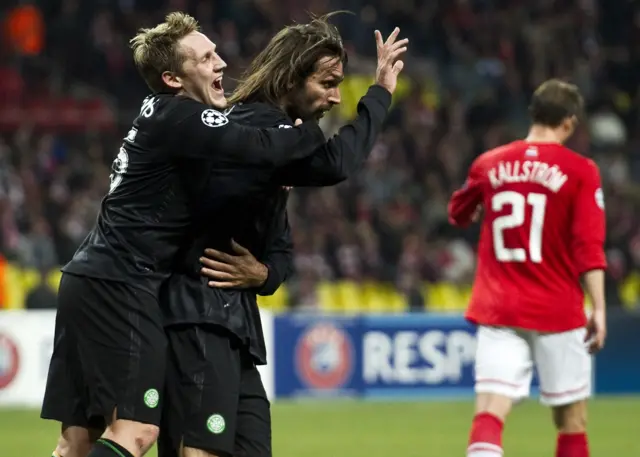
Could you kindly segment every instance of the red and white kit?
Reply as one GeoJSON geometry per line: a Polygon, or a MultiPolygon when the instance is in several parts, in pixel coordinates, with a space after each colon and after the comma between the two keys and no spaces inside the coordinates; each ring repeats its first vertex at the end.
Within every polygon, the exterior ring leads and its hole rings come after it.
{"type": "Polygon", "coordinates": [[[466,313],[467,319],[479,325],[476,365],[476,391],[499,393],[516,399],[528,396],[533,367],[537,366],[541,387],[541,402],[550,405],[566,404],[588,397],[591,392],[591,360],[584,342],[586,318],[580,276],[587,271],[606,268],[604,249],[605,231],[604,202],[599,172],[594,162],[559,144],[517,141],[482,154],[473,162],[465,186],[454,193],[449,205],[449,215],[451,223],[461,226],[470,224],[479,204],[484,212],[478,249],[478,265],[470,305],[466,313]]]}

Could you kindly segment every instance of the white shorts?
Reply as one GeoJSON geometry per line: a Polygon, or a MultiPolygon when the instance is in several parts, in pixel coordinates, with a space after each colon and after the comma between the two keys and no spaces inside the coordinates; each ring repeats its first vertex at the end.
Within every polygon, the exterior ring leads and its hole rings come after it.
{"type": "Polygon", "coordinates": [[[592,386],[592,360],[584,340],[586,330],[582,328],[560,333],[544,333],[501,327],[480,326],[478,330],[475,369],[475,392],[480,393],[493,393],[507,396],[517,401],[529,396],[534,366],[537,370],[540,383],[540,403],[550,406],[559,406],[573,403],[590,397],[592,386]]]}

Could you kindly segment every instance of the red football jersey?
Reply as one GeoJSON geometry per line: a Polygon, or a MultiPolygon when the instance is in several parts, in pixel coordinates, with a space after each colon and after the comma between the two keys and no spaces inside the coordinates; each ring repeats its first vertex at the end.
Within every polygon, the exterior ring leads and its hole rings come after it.
{"type": "Polygon", "coordinates": [[[482,154],[473,162],[465,186],[454,193],[449,204],[449,217],[452,224],[462,226],[469,225],[478,205],[482,206],[483,214],[476,275],[470,305],[466,313],[466,318],[477,324],[503,326],[550,332],[561,332],[585,326],[584,295],[580,282],[580,275],[590,270],[606,268],[604,249],[605,233],[604,201],[599,171],[594,162],[559,144],[517,141],[482,154]]]}

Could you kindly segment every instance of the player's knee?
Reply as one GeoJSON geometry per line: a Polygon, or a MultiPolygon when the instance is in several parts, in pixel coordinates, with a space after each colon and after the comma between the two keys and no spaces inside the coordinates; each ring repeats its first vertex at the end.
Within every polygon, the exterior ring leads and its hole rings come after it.
{"type": "Polygon", "coordinates": [[[507,396],[493,393],[478,393],[476,399],[476,414],[487,413],[491,414],[502,420],[504,422],[511,410],[513,404],[513,400],[507,396]]]}
{"type": "Polygon", "coordinates": [[[68,439],[61,435],[58,440],[55,450],[56,454],[60,456],[64,456],[64,457],[73,455],[72,447],[72,443],[68,439]]]}
{"type": "Polygon", "coordinates": [[[85,428],[74,426],[62,426],[62,432],[58,440],[56,451],[58,455],[66,457],[86,457],[89,453],[93,444],[99,435],[93,431],[85,428]]]}
{"type": "Polygon", "coordinates": [[[571,434],[576,433],[582,433],[586,431],[587,417],[586,401],[580,401],[571,404],[553,407],[553,417],[556,428],[561,433],[571,434]]]}
{"type": "Polygon", "coordinates": [[[141,423],[133,421],[120,419],[113,422],[107,429],[104,435],[105,438],[112,440],[116,442],[124,447],[135,455],[145,454],[150,449],[157,440],[159,435],[159,427],[154,425],[141,423]]]}
{"type": "Polygon", "coordinates": [[[137,443],[140,449],[145,452],[149,450],[157,440],[159,435],[159,427],[154,425],[147,424],[143,424],[143,426],[139,429],[137,439],[137,443]]]}

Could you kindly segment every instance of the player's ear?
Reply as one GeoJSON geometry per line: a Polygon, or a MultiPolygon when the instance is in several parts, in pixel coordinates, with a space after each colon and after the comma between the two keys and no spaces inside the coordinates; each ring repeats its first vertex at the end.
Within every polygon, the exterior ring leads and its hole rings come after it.
{"type": "Polygon", "coordinates": [[[574,115],[571,118],[573,128],[575,129],[579,126],[580,122],[580,120],[578,116],[574,115]]]}
{"type": "Polygon", "coordinates": [[[565,134],[569,136],[574,132],[577,122],[577,120],[574,115],[570,117],[567,117],[563,120],[562,125],[562,129],[565,133],[565,134]]]}
{"type": "Polygon", "coordinates": [[[166,71],[162,73],[163,82],[169,87],[176,90],[182,89],[183,85],[181,77],[172,72],[166,71]]]}

